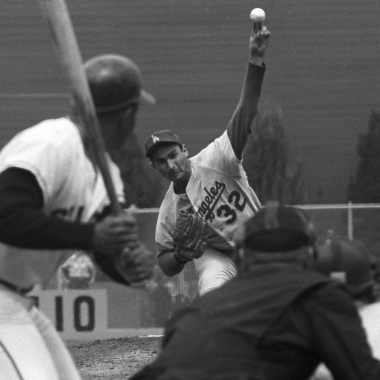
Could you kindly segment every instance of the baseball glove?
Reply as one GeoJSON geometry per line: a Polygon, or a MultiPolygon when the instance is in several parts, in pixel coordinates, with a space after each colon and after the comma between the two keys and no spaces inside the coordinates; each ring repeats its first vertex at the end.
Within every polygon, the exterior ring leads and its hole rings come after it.
{"type": "Polygon", "coordinates": [[[205,221],[198,215],[181,210],[177,215],[176,223],[170,234],[176,247],[175,253],[177,257],[184,261],[190,261],[198,258],[202,256],[207,246],[207,239],[209,231],[209,227],[206,221],[205,221]]]}

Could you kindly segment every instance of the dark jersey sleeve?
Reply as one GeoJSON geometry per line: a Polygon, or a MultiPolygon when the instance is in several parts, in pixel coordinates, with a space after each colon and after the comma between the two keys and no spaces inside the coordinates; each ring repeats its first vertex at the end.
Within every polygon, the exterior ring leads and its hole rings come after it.
{"type": "Polygon", "coordinates": [[[164,274],[170,277],[180,273],[184,268],[186,264],[187,263],[181,263],[177,260],[175,256],[174,251],[165,250],[162,246],[160,252],[158,256],[158,262],[159,266],[164,274]]]}
{"type": "Polygon", "coordinates": [[[251,132],[251,125],[258,111],[259,103],[264,76],[266,69],[266,65],[259,66],[248,63],[247,73],[244,82],[240,99],[236,109],[228,125],[227,130],[228,136],[229,138],[236,157],[240,160],[242,159],[243,151],[247,141],[249,133],[251,132]]]}
{"type": "Polygon", "coordinates": [[[6,244],[22,248],[37,249],[76,249],[91,250],[92,246],[92,239],[94,231],[94,225],[71,221],[66,221],[57,217],[47,215],[42,211],[43,203],[43,197],[42,192],[36,179],[32,173],[26,170],[17,168],[8,168],[0,174],[0,241],[6,244]]]}

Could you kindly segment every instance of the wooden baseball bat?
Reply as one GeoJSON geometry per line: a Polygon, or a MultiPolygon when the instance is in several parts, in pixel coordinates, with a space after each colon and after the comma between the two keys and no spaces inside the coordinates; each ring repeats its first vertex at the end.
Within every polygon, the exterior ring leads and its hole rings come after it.
{"type": "Polygon", "coordinates": [[[58,60],[61,64],[67,76],[69,83],[79,114],[80,120],[84,129],[95,163],[99,168],[109,197],[113,214],[119,215],[122,211],[119,203],[106,158],[105,153],[105,147],[91,94],[84,68],[82,59],[73,27],[65,0],[39,0],[41,10],[50,30],[53,44],[57,55],[58,60]]]}

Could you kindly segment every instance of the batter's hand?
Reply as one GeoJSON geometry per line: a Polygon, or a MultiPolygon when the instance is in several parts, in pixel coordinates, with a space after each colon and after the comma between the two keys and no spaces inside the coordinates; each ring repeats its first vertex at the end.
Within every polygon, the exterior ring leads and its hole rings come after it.
{"type": "Polygon", "coordinates": [[[153,275],[155,259],[155,255],[142,244],[134,248],[125,247],[121,254],[119,256],[115,265],[116,268],[120,275],[133,287],[145,287],[153,275]]]}
{"type": "Polygon", "coordinates": [[[93,250],[99,252],[113,256],[122,251],[125,246],[132,248],[139,246],[139,237],[137,229],[137,222],[134,214],[124,212],[118,216],[108,216],[106,217],[95,225],[93,240],[93,250]]]}
{"type": "Polygon", "coordinates": [[[269,38],[271,34],[264,25],[261,30],[255,31],[253,30],[250,38],[249,51],[250,52],[249,59],[251,63],[256,64],[262,64],[261,60],[268,46],[269,38]]]}

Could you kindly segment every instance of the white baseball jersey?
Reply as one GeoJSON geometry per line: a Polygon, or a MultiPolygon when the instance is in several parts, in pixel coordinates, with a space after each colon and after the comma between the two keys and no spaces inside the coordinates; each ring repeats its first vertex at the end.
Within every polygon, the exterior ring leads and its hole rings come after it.
{"type": "Polygon", "coordinates": [[[156,228],[156,238],[160,267],[169,275],[175,275],[181,269],[173,254],[175,248],[170,233],[176,222],[177,215],[180,210],[195,212],[204,218],[212,229],[207,240],[208,247],[201,258],[194,261],[196,274],[198,278],[199,294],[203,294],[219,286],[235,276],[236,268],[232,255],[232,249],[237,241],[241,236],[241,226],[257,212],[261,206],[257,196],[249,185],[246,174],[239,159],[242,155],[252,123],[258,111],[261,89],[266,68],[264,64],[260,66],[249,63],[240,99],[225,132],[198,154],[190,159],[192,172],[184,194],[175,194],[172,182],[161,205],[156,228]]]}
{"type": "MultiPolygon", "coordinates": [[[[0,173],[9,167],[14,167],[28,170],[35,176],[42,191],[44,203],[43,210],[47,215],[54,215],[67,220],[87,222],[94,214],[102,209],[109,201],[101,174],[93,165],[86,155],[78,129],[68,117],[44,121],[19,133],[8,143],[0,153],[0,173]]],[[[21,288],[27,288],[43,281],[53,274],[60,265],[70,257],[73,251],[67,250],[39,250],[21,249],[4,244],[0,244],[0,278],[9,282],[21,288]]],[[[123,202],[123,186],[117,166],[107,157],[118,197],[123,202]]]]}
{"type": "Polygon", "coordinates": [[[165,249],[172,250],[174,246],[169,232],[174,226],[179,209],[191,209],[205,219],[216,234],[208,240],[208,246],[219,250],[233,247],[237,238],[236,231],[259,210],[260,203],[252,188],[248,185],[248,180],[241,161],[237,159],[226,130],[223,135],[210,144],[198,154],[190,159],[192,170],[192,174],[186,189],[186,194],[175,194],[172,182],[161,205],[156,230],[156,242],[165,249]]]}

